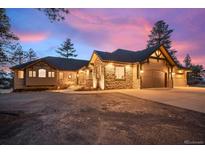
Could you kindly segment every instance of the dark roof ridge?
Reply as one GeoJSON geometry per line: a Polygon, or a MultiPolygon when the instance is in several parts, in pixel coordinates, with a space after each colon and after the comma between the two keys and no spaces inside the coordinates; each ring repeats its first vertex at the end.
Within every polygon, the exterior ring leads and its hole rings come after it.
{"type": "Polygon", "coordinates": [[[27,67],[36,63],[36,62],[43,61],[58,69],[63,70],[77,70],[83,67],[88,65],[89,61],[89,60],[76,59],[72,58],[66,59],[68,58],[59,57],[48,56],[44,57],[28,62],[18,65],[16,65],[10,68],[13,69],[23,69],[27,67]]]}

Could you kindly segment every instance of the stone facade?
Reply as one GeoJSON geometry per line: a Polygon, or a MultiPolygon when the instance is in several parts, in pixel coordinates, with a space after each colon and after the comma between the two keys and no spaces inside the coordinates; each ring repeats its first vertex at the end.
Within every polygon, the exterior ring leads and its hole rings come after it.
{"type": "Polygon", "coordinates": [[[124,89],[133,88],[133,67],[132,65],[116,63],[110,63],[112,64],[107,63],[105,67],[105,89],[124,89]],[[124,79],[116,79],[115,72],[116,67],[119,67],[117,66],[124,67],[125,71],[125,75],[124,79]]]}
{"type": "Polygon", "coordinates": [[[96,57],[96,58],[92,64],[92,66],[89,66],[92,68],[92,72],[93,88],[96,89],[105,89],[105,80],[104,76],[105,72],[105,64],[101,61],[99,57],[96,57]]]}

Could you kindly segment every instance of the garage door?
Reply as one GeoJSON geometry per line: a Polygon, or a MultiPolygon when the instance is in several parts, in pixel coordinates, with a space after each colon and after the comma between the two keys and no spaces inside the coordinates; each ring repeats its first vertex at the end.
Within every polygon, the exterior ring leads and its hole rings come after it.
{"type": "Polygon", "coordinates": [[[160,71],[153,71],[149,70],[151,71],[145,71],[142,75],[142,88],[152,88],[165,87],[165,73],[160,71]]]}

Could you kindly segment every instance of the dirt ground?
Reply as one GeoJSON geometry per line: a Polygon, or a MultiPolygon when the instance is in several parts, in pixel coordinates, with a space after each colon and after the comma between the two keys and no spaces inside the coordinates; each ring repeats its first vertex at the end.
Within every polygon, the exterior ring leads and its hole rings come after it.
{"type": "Polygon", "coordinates": [[[54,92],[47,92],[24,92],[5,94],[0,94],[0,144],[204,144],[205,138],[205,114],[179,108],[167,105],[149,101],[119,93],[78,94],[69,94],[54,92]]]}

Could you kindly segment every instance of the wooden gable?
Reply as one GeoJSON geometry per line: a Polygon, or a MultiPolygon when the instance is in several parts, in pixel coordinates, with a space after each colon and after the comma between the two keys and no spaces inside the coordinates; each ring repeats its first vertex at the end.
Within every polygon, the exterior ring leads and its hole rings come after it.
{"type": "Polygon", "coordinates": [[[150,57],[156,58],[165,59],[165,58],[162,52],[160,51],[162,50],[157,50],[153,53],[152,53],[150,57]]]}
{"type": "Polygon", "coordinates": [[[93,53],[89,62],[89,64],[93,64],[98,58],[101,62],[102,61],[100,57],[94,52],[93,53]]]}
{"type": "Polygon", "coordinates": [[[161,46],[149,56],[149,58],[162,59],[163,61],[163,59],[167,61],[167,62],[173,66],[177,66],[177,65],[173,59],[170,54],[164,46],[163,45],[161,46]]]}

